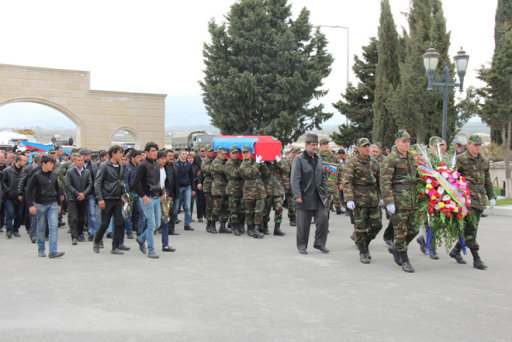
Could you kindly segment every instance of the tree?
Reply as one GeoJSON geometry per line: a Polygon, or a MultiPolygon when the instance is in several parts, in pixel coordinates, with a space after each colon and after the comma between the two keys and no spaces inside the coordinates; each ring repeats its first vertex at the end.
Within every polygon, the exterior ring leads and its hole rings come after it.
{"type": "Polygon", "coordinates": [[[394,141],[394,136],[397,128],[391,112],[386,106],[386,102],[392,97],[395,90],[399,84],[399,40],[398,35],[389,4],[389,0],[382,0],[381,7],[380,23],[378,31],[378,41],[377,45],[378,55],[378,61],[375,75],[376,79],[374,96],[375,100],[373,107],[374,114],[373,121],[373,132],[372,141],[381,143],[384,146],[392,146],[394,141]]]}
{"type": "Polygon", "coordinates": [[[285,144],[297,140],[300,135],[313,128],[320,129],[320,124],[333,114],[324,112],[322,104],[311,104],[312,100],[317,100],[327,93],[321,89],[323,79],[329,75],[333,57],[326,51],[327,41],[325,37],[318,29],[312,34],[312,26],[309,22],[309,11],[304,7],[295,21],[291,17],[291,10],[286,0],[243,0],[232,5],[225,24],[219,25],[212,19],[208,25],[212,43],[204,45],[205,78],[200,84],[203,91],[203,101],[214,126],[218,127],[222,134],[242,134],[273,135],[285,144]]]}
{"type": "Polygon", "coordinates": [[[355,143],[358,138],[365,137],[371,137],[373,126],[373,108],[375,85],[375,74],[377,62],[377,40],[372,37],[370,43],[362,47],[363,51],[363,60],[356,56],[354,58],[353,70],[356,76],[360,81],[355,88],[351,83],[342,95],[343,99],[333,104],[336,109],[350,120],[350,124],[343,124],[338,127],[339,132],[332,132],[331,137],[335,143],[342,146],[349,146],[355,143]]]}

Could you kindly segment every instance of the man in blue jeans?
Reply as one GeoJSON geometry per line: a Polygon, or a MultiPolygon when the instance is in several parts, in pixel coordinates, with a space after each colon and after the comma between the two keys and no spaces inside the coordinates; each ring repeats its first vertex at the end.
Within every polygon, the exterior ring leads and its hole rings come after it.
{"type": "Polygon", "coordinates": [[[173,162],[172,166],[174,170],[174,174],[176,175],[176,180],[179,186],[179,195],[174,207],[174,216],[177,217],[178,211],[181,203],[185,212],[185,216],[184,229],[188,231],[192,231],[194,230],[190,225],[191,217],[191,213],[190,209],[192,196],[194,196],[195,192],[194,178],[193,165],[187,161],[188,151],[186,150],[181,150],[177,161],[173,162]]]}
{"type": "Polygon", "coordinates": [[[154,231],[160,226],[161,214],[161,210],[160,203],[162,192],[160,185],[160,168],[157,160],[158,146],[155,142],[148,142],[145,147],[146,158],[141,162],[135,171],[135,175],[133,181],[133,189],[139,196],[139,203],[146,218],[147,222],[147,228],[142,234],[135,239],[142,253],[147,254],[147,257],[155,259],[159,257],[154,250],[154,231]],[[147,241],[147,251],[145,244],[147,241]]]}
{"type": "Polygon", "coordinates": [[[60,191],[58,181],[57,173],[53,171],[55,160],[45,154],[41,159],[41,170],[37,171],[30,179],[26,192],[27,202],[30,214],[36,215],[37,225],[37,233],[38,257],[45,257],[45,237],[46,223],[48,223],[49,229],[49,247],[50,251],[49,258],[55,258],[63,256],[66,253],[57,251],[58,227],[58,215],[61,209],[60,200],[60,191]]]}
{"type": "Polygon", "coordinates": [[[17,155],[15,158],[15,162],[3,171],[3,176],[2,183],[5,200],[4,204],[5,208],[5,216],[6,234],[9,239],[14,235],[16,237],[20,237],[19,230],[22,222],[23,208],[23,202],[18,199],[18,187],[23,169],[27,163],[27,158],[21,155],[17,155]]]}

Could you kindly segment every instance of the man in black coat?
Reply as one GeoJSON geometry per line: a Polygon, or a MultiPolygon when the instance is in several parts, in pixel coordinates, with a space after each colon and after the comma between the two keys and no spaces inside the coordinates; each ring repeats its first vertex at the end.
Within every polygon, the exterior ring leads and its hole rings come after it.
{"type": "Polygon", "coordinates": [[[297,247],[300,254],[307,254],[307,249],[312,216],[316,219],[316,227],[314,247],[324,253],[330,252],[325,246],[327,238],[328,228],[328,220],[326,208],[328,191],[327,192],[326,178],[321,157],[317,154],[318,148],[318,136],[314,134],[307,134],[306,138],[305,151],[294,159],[291,172],[291,187],[295,204],[297,211],[296,215],[297,223],[297,247]]]}

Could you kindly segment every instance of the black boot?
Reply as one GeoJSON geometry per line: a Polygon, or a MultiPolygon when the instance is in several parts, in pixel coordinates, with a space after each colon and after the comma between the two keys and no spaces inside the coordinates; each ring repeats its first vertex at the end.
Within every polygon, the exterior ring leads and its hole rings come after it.
{"type": "Polygon", "coordinates": [[[295,217],[291,217],[290,220],[290,226],[296,226],[296,219],[295,217]]]}
{"type": "Polygon", "coordinates": [[[421,236],[416,239],[416,240],[419,245],[420,245],[420,249],[423,254],[425,254],[426,248],[426,242],[424,237],[422,236],[421,236]]]}
{"type": "Polygon", "coordinates": [[[210,229],[210,233],[215,234],[217,234],[216,226],[216,222],[215,221],[211,221],[210,229]]]}
{"type": "Polygon", "coordinates": [[[370,263],[370,259],[368,257],[365,246],[364,244],[361,244],[357,245],[359,251],[360,259],[361,263],[365,264],[369,264],[370,263]]]}
{"type": "Polygon", "coordinates": [[[261,231],[261,225],[254,225],[252,238],[263,238],[264,236],[264,235],[261,231]]]}
{"type": "Polygon", "coordinates": [[[248,236],[252,237],[253,235],[254,228],[254,224],[250,224],[252,225],[248,225],[247,228],[247,232],[248,236]]]}
{"type": "Polygon", "coordinates": [[[269,235],[268,222],[267,222],[263,223],[263,224],[261,228],[262,233],[265,235],[269,235]]]}
{"type": "Polygon", "coordinates": [[[239,224],[232,223],[232,230],[235,236],[239,236],[241,235],[240,228],[241,225],[239,224]]]}
{"type": "Polygon", "coordinates": [[[472,252],[474,262],[473,263],[473,267],[478,269],[483,270],[487,269],[487,265],[480,259],[477,249],[471,249],[471,254],[472,252]]]}
{"type": "Polygon", "coordinates": [[[232,231],[226,228],[226,221],[221,221],[219,232],[219,233],[223,233],[230,234],[232,233],[232,231]]]}
{"type": "Polygon", "coordinates": [[[402,266],[402,261],[400,258],[399,252],[396,249],[395,245],[393,243],[392,245],[388,247],[388,251],[393,255],[395,263],[400,266],[402,266]]]}
{"type": "Polygon", "coordinates": [[[461,249],[460,242],[457,242],[456,244],[451,251],[450,250],[449,256],[455,259],[457,263],[462,264],[466,264],[466,262],[462,257],[461,253],[461,249]]]}
{"type": "Polygon", "coordinates": [[[336,214],[339,215],[344,214],[344,212],[341,207],[337,207],[336,210],[336,214]]]}
{"type": "Polygon", "coordinates": [[[209,220],[207,220],[206,230],[209,234],[211,231],[211,221],[209,220]]]}
{"type": "Polygon", "coordinates": [[[284,236],[285,234],[280,228],[280,223],[275,223],[274,234],[274,235],[279,236],[284,236]]]}
{"type": "Polygon", "coordinates": [[[410,273],[412,273],[415,271],[410,262],[408,258],[407,251],[403,252],[399,252],[399,256],[402,262],[402,267],[403,271],[410,273]]]}
{"type": "Polygon", "coordinates": [[[394,243],[394,236],[393,227],[391,221],[390,221],[388,225],[388,226],[384,232],[383,237],[385,243],[390,246],[394,243]]]}
{"type": "Polygon", "coordinates": [[[178,235],[180,234],[176,232],[175,229],[175,224],[173,223],[171,224],[169,224],[169,231],[168,235],[178,235]]]}
{"type": "Polygon", "coordinates": [[[371,241],[368,237],[365,242],[365,247],[366,253],[369,259],[371,260],[372,258],[369,251],[369,245],[371,241]]]}
{"type": "Polygon", "coordinates": [[[244,234],[245,232],[245,223],[241,223],[240,222],[239,227],[240,234],[244,234]]]}

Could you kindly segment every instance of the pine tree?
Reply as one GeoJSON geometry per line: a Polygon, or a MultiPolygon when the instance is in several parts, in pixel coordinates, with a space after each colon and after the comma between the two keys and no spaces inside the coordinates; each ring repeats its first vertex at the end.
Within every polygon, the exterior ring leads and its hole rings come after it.
{"type": "Polygon", "coordinates": [[[374,96],[375,100],[373,107],[374,114],[373,123],[373,134],[372,138],[373,142],[379,143],[383,146],[392,146],[394,141],[394,137],[397,127],[395,123],[391,112],[386,106],[386,104],[392,96],[399,83],[399,40],[398,35],[389,4],[389,0],[381,0],[381,7],[380,23],[378,31],[378,42],[377,46],[378,54],[378,61],[375,75],[376,79],[374,96]]]}
{"type": "Polygon", "coordinates": [[[371,137],[373,125],[373,108],[375,85],[375,73],[377,62],[377,40],[372,37],[370,43],[362,47],[363,51],[363,60],[356,56],[354,58],[353,71],[360,82],[355,87],[350,83],[344,94],[340,95],[344,98],[332,105],[350,120],[350,124],[344,124],[340,125],[337,132],[332,132],[331,137],[335,143],[342,146],[349,146],[355,143],[357,139],[364,137],[371,137]]]}
{"type": "Polygon", "coordinates": [[[327,91],[320,89],[323,79],[329,75],[333,57],[326,52],[327,42],[325,36],[317,29],[313,34],[308,10],[304,8],[295,21],[291,17],[291,9],[286,0],[243,0],[232,5],[225,24],[219,25],[213,20],[208,24],[212,43],[204,45],[205,78],[200,84],[203,91],[203,101],[214,126],[218,127],[222,134],[244,134],[273,135],[285,144],[297,140],[300,135],[313,128],[320,129],[320,124],[333,115],[324,111],[322,104],[310,104],[313,99],[318,99],[325,95],[327,91]]]}

